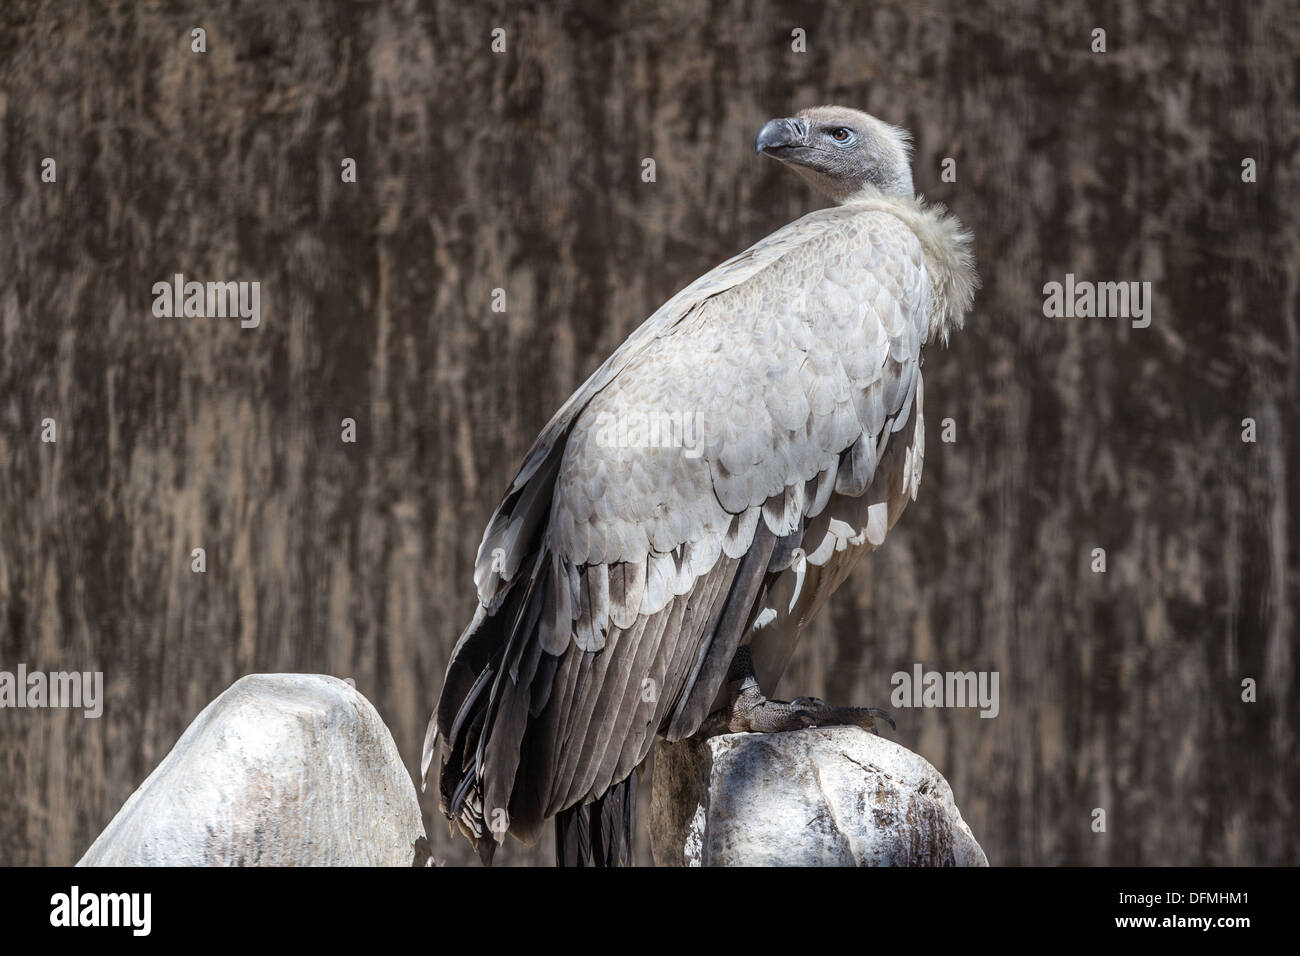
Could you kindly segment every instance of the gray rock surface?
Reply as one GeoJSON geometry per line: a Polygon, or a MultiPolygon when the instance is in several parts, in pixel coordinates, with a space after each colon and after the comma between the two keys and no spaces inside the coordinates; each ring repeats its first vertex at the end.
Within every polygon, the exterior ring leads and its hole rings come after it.
{"type": "Polygon", "coordinates": [[[155,770],[131,796],[78,863],[84,866],[147,865],[208,866],[237,865],[411,865],[424,831],[415,788],[389,732],[374,707],[346,681],[322,675],[258,674],[241,678],[202,711],[155,770]]]}
{"type": "Polygon", "coordinates": [[[987,859],[956,807],[949,784],[927,760],[897,744],[854,727],[832,727],[777,734],[737,734],[659,745],[655,755],[651,815],[652,849],[657,866],[827,866],[988,866],[987,859]]]}

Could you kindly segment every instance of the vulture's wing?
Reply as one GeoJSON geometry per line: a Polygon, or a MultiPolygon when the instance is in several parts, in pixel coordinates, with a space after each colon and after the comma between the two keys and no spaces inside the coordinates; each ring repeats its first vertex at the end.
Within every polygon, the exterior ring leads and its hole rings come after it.
{"type": "MultiPolygon", "coordinates": [[[[887,491],[870,492],[880,459],[899,441],[908,444],[905,490],[919,480],[920,448],[912,449],[921,346],[930,328],[931,280],[918,234],[889,212],[844,206],[808,214],[705,275],[667,302],[565,403],[534,444],[485,534],[474,573],[482,606],[453,652],[435,721],[447,748],[441,782],[443,806],[479,844],[486,828],[532,840],[546,817],[598,796],[630,774],[647,756],[657,732],[675,740],[697,731],[759,606],[767,582],[805,552],[812,563],[825,562],[847,533],[879,542],[888,523],[887,491]],[[664,423],[679,430],[665,444],[664,423]]],[[[432,759],[432,731],[422,771],[432,759]]]]}

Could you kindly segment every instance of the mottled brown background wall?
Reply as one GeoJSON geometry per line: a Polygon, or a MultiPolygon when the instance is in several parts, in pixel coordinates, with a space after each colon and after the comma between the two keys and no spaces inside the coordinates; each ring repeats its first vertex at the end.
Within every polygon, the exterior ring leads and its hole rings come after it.
{"type": "MultiPolygon", "coordinates": [[[[1001,715],[983,721],[971,710],[901,710],[897,739],[937,765],[993,863],[1295,863],[1299,858],[1296,655],[1300,242],[1300,20],[1295,3],[1139,5],[665,2],[602,6],[379,3],[7,3],[0,10],[0,668],[103,670],[108,700],[99,721],[66,711],[0,710],[0,863],[74,862],[203,706],[243,673],[304,670],[351,677],[382,712],[412,770],[450,647],[472,610],[471,563],[483,526],[520,457],[553,410],[648,313],[690,279],[818,203],[801,184],[751,152],[761,122],[819,101],[853,104],[914,130],[916,186],[973,227],[985,286],[966,332],[928,357],[926,484],[900,528],[844,590],[781,689],[885,706],[895,670],[999,670],[1001,715]],[[1043,317],[1042,286],[1065,275],[1153,282],[1153,324],[1043,317]],[[179,271],[194,279],[261,281],[263,322],[153,317],[151,285],[179,271]],[[340,183],[342,158],[356,158],[359,182],[340,183]],[[358,420],[358,443],[340,442],[342,418],[358,420]],[[1258,703],[1240,702],[1244,677],[1259,680],[1258,703]],[[207,549],[208,573],[191,573],[190,550],[207,549]],[[207,29],[207,54],[190,52],[193,26],[207,29]],[[507,29],[507,53],[489,51],[493,26],[507,29]],[[1108,809],[1108,832],[1091,832],[1092,808],[1108,809]],[[42,158],[57,160],[57,184],[40,182],[42,158]],[[42,418],[57,420],[58,443],[41,443],[42,418]],[[1089,570],[1092,548],[1107,549],[1107,573],[1089,570]],[[1258,421],[1258,443],[1241,442],[1242,418],[1258,421]],[[508,313],[490,311],[494,287],[507,289],[508,313]],[[1242,183],[1242,158],[1257,160],[1258,183],[1242,183]],[[640,181],[642,158],[657,160],[657,183],[640,181]],[[942,418],[955,419],[957,442],[938,441],[942,418]],[[1090,52],[1090,30],[1101,26],[1109,52],[1090,52]],[[793,28],[807,30],[807,54],[791,52],[793,28]],[[943,157],[957,160],[957,182],[940,181],[943,157]]],[[[436,854],[463,863],[469,849],[428,816],[436,854]]],[[[513,843],[503,863],[550,859],[513,843]]]]}

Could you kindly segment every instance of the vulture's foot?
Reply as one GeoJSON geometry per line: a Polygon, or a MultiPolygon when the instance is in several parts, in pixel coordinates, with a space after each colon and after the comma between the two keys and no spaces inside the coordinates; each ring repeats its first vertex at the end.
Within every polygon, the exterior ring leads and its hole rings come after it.
{"type": "Polygon", "coordinates": [[[849,706],[834,706],[814,697],[799,697],[790,705],[808,714],[812,717],[815,726],[834,726],[855,725],[878,735],[879,731],[875,722],[877,718],[888,723],[892,729],[896,729],[895,721],[887,711],[877,708],[869,708],[849,706]]]}
{"type": "Polygon", "coordinates": [[[882,709],[831,705],[815,697],[801,697],[790,702],[768,699],[762,693],[755,675],[749,647],[741,647],[736,654],[728,674],[728,704],[707,719],[700,733],[705,737],[728,733],[774,733],[811,727],[853,725],[879,735],[876,719],[885,720],[892,728],[896,728],[895,722],[889,713],[882,709]]]}
{"type": "Polygon", "coordinates": [[[812,715],[789,702],[764,698],[756,683],[733,695],[727,707],[711,715],[703,730],[704,736],[732,733],[774,733],[816,726],[812,715]]]}

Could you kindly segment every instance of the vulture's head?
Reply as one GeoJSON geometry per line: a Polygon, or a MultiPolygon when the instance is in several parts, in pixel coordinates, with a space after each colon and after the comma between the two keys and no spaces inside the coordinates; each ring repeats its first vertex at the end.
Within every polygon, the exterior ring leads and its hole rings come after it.
{"type": "Polygon", "coordinates": [[[840,106],[819,106],[800,111],[793,117],[769,120],[758,134],[755,145],[756,152],[768,155],[790,166],[816,189],[837,202],[845,202],[871,186],[888,195],[914,198],[908,153],[909,137],[908,132],[860,111],[840,106]]]}

